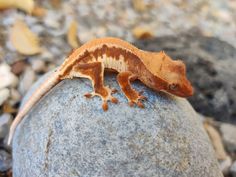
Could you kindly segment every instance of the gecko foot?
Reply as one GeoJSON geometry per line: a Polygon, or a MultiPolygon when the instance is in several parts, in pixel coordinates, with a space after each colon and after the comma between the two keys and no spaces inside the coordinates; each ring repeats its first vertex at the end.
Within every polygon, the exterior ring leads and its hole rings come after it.
{"type": "Polygon", "coordinates": [[[136,99],[129,100],[129,106],[132,107],[135,105],[136,105],[141,108],[145,108],[144,103],[143,105],[142,101],[147,100],[147,97],[144,96],[139,94],[136,99]]]}
{"type": "Polygon", "coordinates": [[[118,99],[112,96],[112,94],[116,93],[118,91],[115,89],[111,89],[107,87],[105,87],[105,88],[107,92],[106,96],[105,97],[99,94],[95,94],[101,97],[103,101],[102,107],[104,111],[107,111],[108,109],[108,101],[112,102],[112,103],[116,104],[118,103],[118,99]]]}
{"type": "Polygon", "coordinates": [[[142,95],[144,91],[138,92],[134,89],[132,87],[130,83],[130,81],[137,79],[137,76],[133,75],[133,73],[129,71],[125,71],[127,72],[122,72],[117,75],[117,80],[121,89],[125,95],[128,100],[129,104],[131,107],[135,105],[135,103],[138,107],[143,108],[144,108],[144,103],[143,105],[142,101],[147,99],[146,97],[142,95]]]}
{"type": "Polygon", "coordinates": [[[100,88],[99,91],[98,89],[96,93],[95,91],[93,92],[84,94],[85,97],[87,98],[91,98],[95,96],[99,96],[103,101],[102,107],[104,111],[107,111],[108,109],[108,103],[109,101],[115,104],[119,103],[118,102],[118,101],[119,100],[111,95],[117,92],[117,90],[115,89],[111,89],[108,87],[102,87],[104,88],[100,88]]]}

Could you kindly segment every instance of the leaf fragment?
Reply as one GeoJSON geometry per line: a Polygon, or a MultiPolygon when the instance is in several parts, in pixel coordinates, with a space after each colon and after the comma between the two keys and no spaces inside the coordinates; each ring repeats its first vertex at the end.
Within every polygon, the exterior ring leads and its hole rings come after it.
{"type": "Polygon", "coordinates": [[[0,0],[0,9],[16,8],[17,8],[26,12],[30,14],[31,14],[34,8],[34,0],[0,0]]]}
{"type": "Polygon", "coordinates": [[[17,20],[16,20],[10,32],[10,40],[12,44],[18,52],[19,52],[26,55],[34,55],[40,53],[42,50],[39,45],[39,40],[37,36],[33,33],[23,21],[17,20]]]}
{"type": "Polygon", "coordinates": [[[4,103],[3,106],[3,112],[6,113],[16,113],[17,111],[13,106],[8,103],[4,103]]]}
{"type": "Polygon", "coordinates": [[[207,122],[205,120],[204,125],[204,127],[210,139],[215,150],[216,156],[218,160],[223,160],[227,159],[228,156],[224,148],[224,146],[220,135],[218,131],[211,125],[207,122]]]}
{"type": "Polygon", "coordinates": [[[143,12],[147,10],[147,6],[144,1],[145,0],[132,0],[132,3],[135,10],[139,12],[143,12]]]}
{"type": "Polygon", "coordinates": [[[50,0],[51,3],[53,7],[58,8],[61,6],[61,0],[50,0]]]}
{"type": "Polygon", "coordinates": [[[149,27],[145,26],[137,26],[139,27],[135,27],[132,31],[133,34],[135,38],[140,39],[148,39],[153,38],[154,35],[152,31],[149,27]]]}
{"type": "Polygon", "coordinates": [[[32,15],[39,17],[42,17],[46,15],[47,11],[45,8],[39,7],[36,6],[33,10],[32,13],[32,15]]]}
{"type": "Polygon", "coordinates": [[[80,43],[79,39],[77,35],[77,27],[78,25],[76,21],[72,21],[69,27],[67,34],[67,40],[69,44],[72,48],[78,48],[80,45],[80,43]]]}

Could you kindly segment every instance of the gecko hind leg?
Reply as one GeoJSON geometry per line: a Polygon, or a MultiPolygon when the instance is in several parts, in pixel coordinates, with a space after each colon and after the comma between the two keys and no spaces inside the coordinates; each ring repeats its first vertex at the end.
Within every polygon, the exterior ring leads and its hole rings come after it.
{"type": "Polygon", "coordinates": [[[73,69],[76,72],[80,73],[81,77],[89,78],[92,82],[92,83],[94,90],[92,93],[87,93],[86,92],[85,97],[90,98],[94,96],[100,96],[103,101],[102,107],[104,111],[108,110],[108,103],[106,102],[110,101],[113,103],[118,103],[118,99],[112,96],[113,90],[106,86],[104,86],[104,67],[102,63],[100,62],[94,62],[92,63],[88,63],[80,64],[80,63],[76,65],[73,69]]]}
{"type": "Polygon", "coordinates": [[[142,95],[142,92],[138,92],[131,87],[130,81],[133,81],[138,78],[131,73],[132,72],[127,71],[126,72],[122,72],[117,75],[117,80],[119,84],[121,89],[125,95],[129,102],[129,104],[132,108],[136,103],[138,107],[143,108],[144,108],[144,106],[142,102],[142,100],[146,100],[146,97],[142,95]]]}

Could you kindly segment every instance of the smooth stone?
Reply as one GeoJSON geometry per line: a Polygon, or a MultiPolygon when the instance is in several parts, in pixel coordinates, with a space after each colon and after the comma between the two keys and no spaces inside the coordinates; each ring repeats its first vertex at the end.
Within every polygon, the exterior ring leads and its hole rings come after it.
{"type": "Polygon", "coordinates": [[[10,90],[10,101],[9,101],[11,105],[14,105],[21,100],[21,96],[19,92],[17,92],[19,91],[13,88],[10,90]]]}
{"type": "Polygon", "coordinates": [[[236,177],[236,162],[235,160],[230,169],[230,173],[232,177],[236,177]]]}
{"type": "Polygon", "coordinates": [[[1,63],[3,64],[0,64],[0,89],[8,87],[15,87],[18,83],[18,79],[11,71],[11,70],[10,66],[5,63],[1,63]]]}
{"type": "Polygon", "coordinates": [[[32,69],[36,72],[41,72],[45,71],[46,67],[46,65],[45,61],[44,61],[41,59],[34,59],[30,61],[32,66],[32,69]]]}
{"type": "Polygon", "coordinates": [[[236,126],[234,125],[229,124],[225,123],[221,123],[220,126],[220,131],[222,135],[222,138],[226,147],[227,151],[231,153],[235,153],[236,151],[236,126]]]}
{"type": "Polygon", "coordinates": [[[0,106],[7,100],[10,95],[10,93],[9,89],[5,88],[4,89],[0,89],[0,106]]]}
{"type": "MultiPolygon", "coordinates": [[[[149,176],[168,177],[198,176],[205,177],[222,177],[222,175],[209,139],[203,128],[202,124],[196,113],[186,99],[179,98],[162,93],[157,93],[149,89],[139,82],[133,84],[138,91],[145,90],[144,95],[148,97],[148,101],[145,102],[146,109],[141,109],[137,107],[129,107],[124,95],[120,91],[115,95],[119,100],[118,105],[109,103],[109,110],[105,113],[101,107],[102,102],[100,98],[96,97],[88,100],[83,95],[92,90],[90,81],[83,79],[75,79],[71,80],[65,80],[52,89],[30,112],[20,124],[17,129],[13,141],[13,177],[30,176],[106,176],[110,177],[117,176],[136,176],[151,177],[149,176]]],[[[108,85],[117,88],[119,88],[114,76],[107,75],[104,79],[108,85]]],[[[45,80],[46,75],[44,78],[37,82],[29,92],[24,100],[27,100],[37,86],[45,80]]]]}
{"type": "Polygon", "coordinates": [[[10,154],[4,150],[2,149],[0,149],[0,172],[5,172],[11,168],[12,166],[12,158],[10,154]]]}
{"type": "Polygon", "coordinates": [[[2,114],[0,117],[0,139],[5,138],[8,134],[10,127],[10,126],[12,122],[12,116],[10,114],[4,113],[6,114],[2,114]]]}
{"type": "Polygon", "coordinates": [[[29,90],[29,89],[33,84],[36,78],[36,75],[34,71],[31,67],[27,67],[24,72],[22,76],[22,78],[19,84],[19,90],[22,96],[23,95],[29,90]]]}

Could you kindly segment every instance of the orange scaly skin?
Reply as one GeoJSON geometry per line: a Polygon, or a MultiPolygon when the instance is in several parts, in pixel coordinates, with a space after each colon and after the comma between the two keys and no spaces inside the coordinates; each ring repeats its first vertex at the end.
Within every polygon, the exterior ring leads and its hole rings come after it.
{"type": "Polygon", "coordinates": [[[113,71],[118,72],[117,80],[122,90],[129,102],[129,105],[132,106],[136,104],[140,107],[144,107],[141,101],[146,98],[132,88],[130,81],[137,79],[139,80],[147,86],[157,91],[164,91],[180,97],[187,97],[193,95],[193,89],[190,83],[186,77],[186,71],[184,63],[178,60],[174,61],[167,55],[163,51],[159,52],[154,52],[142,51],[129,43],[117,38],[108,37],[106,38],[95,39],[85,44],[71,53],[55,73],[38,88],[21,110],[20,110],[11,126],[8,142],[10,144],[16,127],[27,113],[39,100],[42,97],[52,88],[57,84],[64,79],[71,79],[75,77],[81,77],[90,79],[95,90],[91,93],[84,94],[88,98],[95,96],[99,96],[103,101],[102,107],[105,112],[108,108],[107,102],[110,101],[114,103],[119,101],[111,95],[116,91],[104,85],[104,70],[107,69],[113,71]]]}

